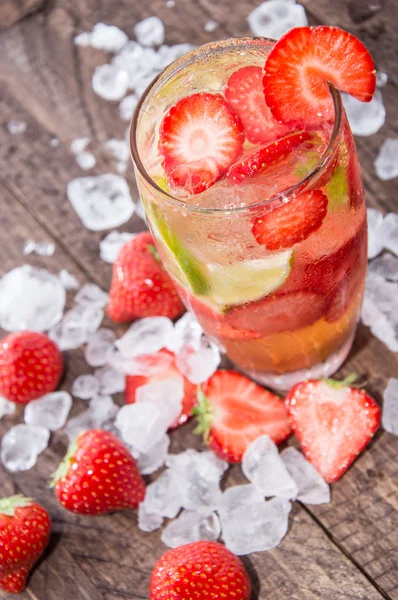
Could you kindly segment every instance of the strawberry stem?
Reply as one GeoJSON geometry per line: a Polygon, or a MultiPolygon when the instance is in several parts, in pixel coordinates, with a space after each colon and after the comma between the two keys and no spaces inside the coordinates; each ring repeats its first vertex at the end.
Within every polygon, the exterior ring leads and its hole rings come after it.
{"type": "Polygon", "coordinates": [[[356,373],[351,373],[351,374],[341,381],[337,381],[332,379],[326,379],[324,380],[326,384],[330,386],[332,388],[338,390],[351,385],[356,381],[358,377],[356,373]]]}
{"type": "Polygon", "coordinates": [[[9,516],[14,516],[16,508],[21,507],[21,508],[26,507],[32,504],[32,499],[21,494],[20,494],[9,497],[0,500],[0,513],[9,516]]]}
{"type": "Polygon", "coordinates": [[[73,461],[74,455],[77,449],[78,445],[77,440],[69,444],[67,451],[62,461],[56,470],[52,475],[49,483],[49,487],[54,488],[58,480],[64,477],[67,473],[73,461]]]}
{"type": "Polygon", "coordinates": [[[198,417],[198,426],[194,429],[194,434],[203,434],[203,440],[207,443],[209,438],[212,419],[213,419],[213,413],[211,405],[206,396],[203,392],[200,386],[198,386],[197,393],[198,405],[192,409],[192,414],[198,417]]]}

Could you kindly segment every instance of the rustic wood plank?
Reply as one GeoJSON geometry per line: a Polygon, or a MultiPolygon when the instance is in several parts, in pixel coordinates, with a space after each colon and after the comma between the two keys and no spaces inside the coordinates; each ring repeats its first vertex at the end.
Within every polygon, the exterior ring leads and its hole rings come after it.
{"type": "Polygon", "coordinates": [[[37,10],[42,7],[46,0],[0,0],[0,29],[4,29],[10,26],[27,15],[37,10]]]}

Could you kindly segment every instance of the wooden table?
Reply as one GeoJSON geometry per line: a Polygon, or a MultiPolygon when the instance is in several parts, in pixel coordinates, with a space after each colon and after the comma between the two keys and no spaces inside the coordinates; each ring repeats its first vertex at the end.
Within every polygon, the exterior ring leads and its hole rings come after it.
{"type": "MultiPolygon", "coordinates": [[[[126,126],[119,119],[117,103],[111,104],[95,95],[90,84],[94,67],[107,61],[105,53],[91,49],[81,49],[73,44],[74,36],[101,21],[120,26],[132,36],[133,24],[145,17],[156,14],[166,23],[166,43],[190,42],[198,44],[225,37],[249,34],[246,16],[261,0],[176,0],[175,7],[168,7],[165,0],[141,2],[122,0],[49,0],[39,12],[26,17],[0,34],[0,112],[1,118],[0,173],[0,273],[27,262],[21,251],[26,240],[55,241],[56,251],[52,258],[28,257],[28,262],[56,272],[65,267],[82,282],[92,281],[107,289],[111,279],[111,266],[99,260],[98,245],[104,234],[86,231],[64,194],[67,181],[82,174],[70,150],[71,140],[85,136],[92,138],[97,157],[96,175],[114,169],[102,146],[111,137],[122,138],[126,126]],[[12,119],[24,121],[28,126],[24,135],[10,135],[5,124],[12,119]],[[212,33],[204,33],[204,24],[212,18],[222,25],[212,33]],[[50,145],[54,136],[61,141],[57,148],[50,145]]],[[[277,549],[244,559],[253,577],[256,598],[278,600],[398,600],[398,438],[381,431],[340,482],[334,485],[331,505],[308,508],[295,502],[288,534],[277,549]]],[[[47,486],[48,478],[64,454],[67,438],[58,432],[32,471],[9,475],[0,465],[0,495],[5,496],[21,492],[38,500],[50,511],[53,521],[53,534],[45,555],[36,568],[21,599],[56,600],[122,600],[147,598],[149,577],[154,563],[166,551],[157,532],[148,535],[137,528],[137,515],[132,511],[99,518],[78,518],[62,509],[47,486]]],[[[341,26],[357,34],[370,48],[378,69],[386,71],[390,77],[384,92],[388,123],[376,135],[357,139],[369,204],[385,211],[397,210],[397,179],[382,183],[375,175],[373,161],[384,138],[398,136],[398,115],[393,106],[398,93],[398,70],[394,48],[398,18],[397,0],[380,0],[380,10],[375,10],[375,0],[303,0],[311,24],[322,23],[341,26]]],[[[368,379],[367,389],[380,401],[388,378],[398,373],[398,359],[360,325],[351,355],[341,373],[356,371],[368,379]]],[[[89,370],[81,350],[67,353],[67,369],[62,388],[68,389],[76,376],[89,370]]],[[[200,441],[192,435],[191,424],[173,434],[172,451],[179,451],[188,446],[200,447],[200,441]]],[[[128,231],[144,229],[143,222],[136,217],[121,229],[128,231]]],[[[11,418],[0,421],[0,435],[10,426],[11,418]]],[[[232,469],[229,481],[239,481],[239,468],[232,469]]],[[[134,187],[132,167],[126,176],[134,187]]],[[[72,415],[82,410],[76,400],[72,415]]],[[[20,3],[7,0],[14,7],[20,3]]],[[[9,596],[0,592],[1,600],[9,596]]]]}

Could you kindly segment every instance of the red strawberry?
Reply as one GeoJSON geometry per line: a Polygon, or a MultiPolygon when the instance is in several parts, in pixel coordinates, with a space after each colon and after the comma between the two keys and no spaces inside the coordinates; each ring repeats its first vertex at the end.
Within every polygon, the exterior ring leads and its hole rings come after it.
{"type": "Polygon", "coordinates": [[[164,349],[152,355],[138,357],[139,362],[144,364],[148,359],[150,370],[154,373],[147,376],[134,376],[128,375],[126,379],[125,400],[126,404],[131,404],[135,402],[135,396],[137,388],[150,382],[157,381],[161,381],[177,375],[183,377],[184,385],[184,394],[182,411],[179,417],[172,427],[176,427],[186,422],[192,414],[192,410],[196,403],[196,386],[181,374],[176,365],[174,354],[164,349]],[[157,364],[159,367],[159,372],[155,372],[157,364]]]}
{"type": "Polygon", "coordinates": [[[77,514],[94,515],[102,515],[114,511],[137,507],[144,498],[145,494],[145,484],[139,473],[135,461],[128,450],[118,438],[109,432],[101,430],[91,430],[83,433],[70,445],[67,453],[54,475],[52,483],[55,487],[55,492],[61,504],[68,510],[77,514]]]}
{"type": "Polygon", "coordinates": [[[252,232],[258,243],[265,245],[268,250],[276,250],[288,248],[297,243],[304,240],[320,228],[327,213],[328,200],[325,194],[319,190],[302,193],[292,198],[287,202],[272,209],[256,219],[253,225],[252,232]]]}
{"type": "Polygon", "coordinates": [[[17,594],[24,590],[29,573],[45,549],[50,535],[51,525],[49,516],[45,509],[28,498],[21,495],[0,499],[0,589],[10,593],[17,594]]]}
{"type": "Polygon", "coordinates": [[[262,336],[279,333],[286,331],[294,331],[310,325],[323,316],[327,310],[328,300],[324,295],[309,291],[297,291],[278,295],[273,294],[255,302],[245,305],[230,309],[226,314],[229,324],[238,329],[258,331],[262,336]]]}
{"type": "Polygon", "coordinates": [[[368,444],[378,428],[380,421],[380,409],[374,399],[369,396],[364,391],[348,385],[354,380],[351,376],[344,381],[340,382],[329,380],[311,380],[302,382],[294,386],[289,392],[286,398],[286,404],[292,423],[293,429],[302,447],[303,452],[308,460],[312,463],[326,481],[330,483],[337,481],[349,467],[358,455],[368,444]]]}
{"type": "Polygon", "coordinates": [[[18,403],[25,404],[55,390],[61,377],[63,369],[63,363],[62,356],[56,344],[44,334],[30,331],[24,331],[11,334],[2,339],[0,343],[0,394],[9,400],[18,403]]]}
{"type": "Polygon", "coordinates": [[[363,44],[353,35],[336,27],[319,26],[294,28],[287,33],[275,44],[266,61],[263,82],[266,103],[270,108],[275,119],[284,123],[318,124],[334,118],[333,100],[327,82],[330,82],[339,89],[350,94],[359,100],[369,103],[375,90],[375,73],[374,64],[371,56],[363,44]]]}
{"type": "Polygon", "coordinates": [[[198,93],[181,99],[171,108],[162,121],[160,128],[159,152],[163,158],[163,165],[170,184],[175,187],[182,187],[189,193],[197,194],[207,189],[225,174],[231,164],[238,158],[242,151],[244,137],[240,120],[232,111],[222,96],[208,93],[198,93]]]}
{"type": "Polygon", "coordinates": [[[131,321],[135,319],[153,316],[163,316],[174,319],[180,316],[185,310],[172,281],[170,277],[164,269],[154,244],[153,238],[149,232],[142,232],[122,247],[113,268],[113,277],[110,292],[110,300],[107,310],[109,317],[114,321],[120,323],[131,321]]]}
{"type": "Polygon", "coordinates": [[[265,101],[262,81],[263,75],[261,67],[255,66],[246,66],[234,72],[229,79],[224,93],[227,100],[241,119],[246,136],[249,141],[254,144],[259,143],[264,143],[284,136],[291,132],[292,128],[279,123],[274,118],[265,101]]]}
{"type": "Polygon", "coordinates": [[[249,600],[251,593],[251,586],[249,577],[240,559],[218,542],[200,541],[178,547],[169,551],[157,562],[152,573],[150,583],[150,600],[249,600]]]}
{"type": "Polygon", "coordinates": [[[250,178],[262,174],[269,167],[289,155],[292,150],[302,144],[311,139],[312,135],[308,132],[299,132],[277,140],[264,147],[251,151],[242,161],[233,165],[228,172],[228,179],[233,184],[238,185],[250,178]]]}
{"type": "Polygon", "coordinates": [[[234,371],[219,370],[209,380],[202,385],[199,394],[199,406],[194,409],[194,413],[199,417],[199,425],[194,432],[203,434],[204,439],[211,449],[220,457],[231,462],[240,462],[245,451],[252,441],[265,434],[269,436],[276,444],[285,440],[291,434],[291,428],[284,403],[280,397],[258,385],[246,377],[234,371]]]}

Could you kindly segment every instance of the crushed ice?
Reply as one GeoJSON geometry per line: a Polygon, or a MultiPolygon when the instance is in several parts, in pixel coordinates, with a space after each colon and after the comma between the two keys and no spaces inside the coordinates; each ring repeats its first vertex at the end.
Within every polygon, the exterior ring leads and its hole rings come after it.
{"type": "Polygon", "coordinates": [[[278,39],[292,28],[309,25],[306,15],[304,7],[293,0],[268,0],[260,5],[250,13],[247,19],[252,33],[256,36],[267,37],[273,39],[278,39]]]}
{"type": "Polygon", "coordinates": [[[376,158],[374,163],[376,172],[379,178],[383,180],[389,180],[398,177],[398,138],[389,138],[384,141],[376,158]]]}
{"type": "Polygon", "coordinates": [[[24,255],[36,254],[40,256],[52,256],[55,251],[55,244],[50,242],[48,243],[39,243],[32,240],[27,240],[24,245],[23,252],[24,255]]]}
{"type": "Polygon", "coordinates": [[[386,117],[386,112],[383,101],[383,96],[381,90],[377,89],[376,90],[371,101],[367,103],[360,101],[348,94],[342,94],[345,109],[351,129],[354,135],[363,136],[369,136],[375,134],[384,125],[386,117]]]}
{"type": "Polygon", "coordinates": [[[388,383],[383,395],[382,425],[386,431],[395,435],[398,435],[398,378],[391,378],[388,383]]]}
{"type": "Polygon", "coordinates": [[[114,263],[123,245],[138,235],[126,232],[111,231],[100,243],[100,258],[104,261],[111,264],[114,263]]]}
{"type": "Polygon", "coordinates": [[[44,427],[24,424],[18,424],[8,430],[2,438],[0,456],[4,465],[8,470],[13,472],[29,470],[35,465],[38,457],[46,448],[48,444],[50,435],[49,430],[44,427]]]}

